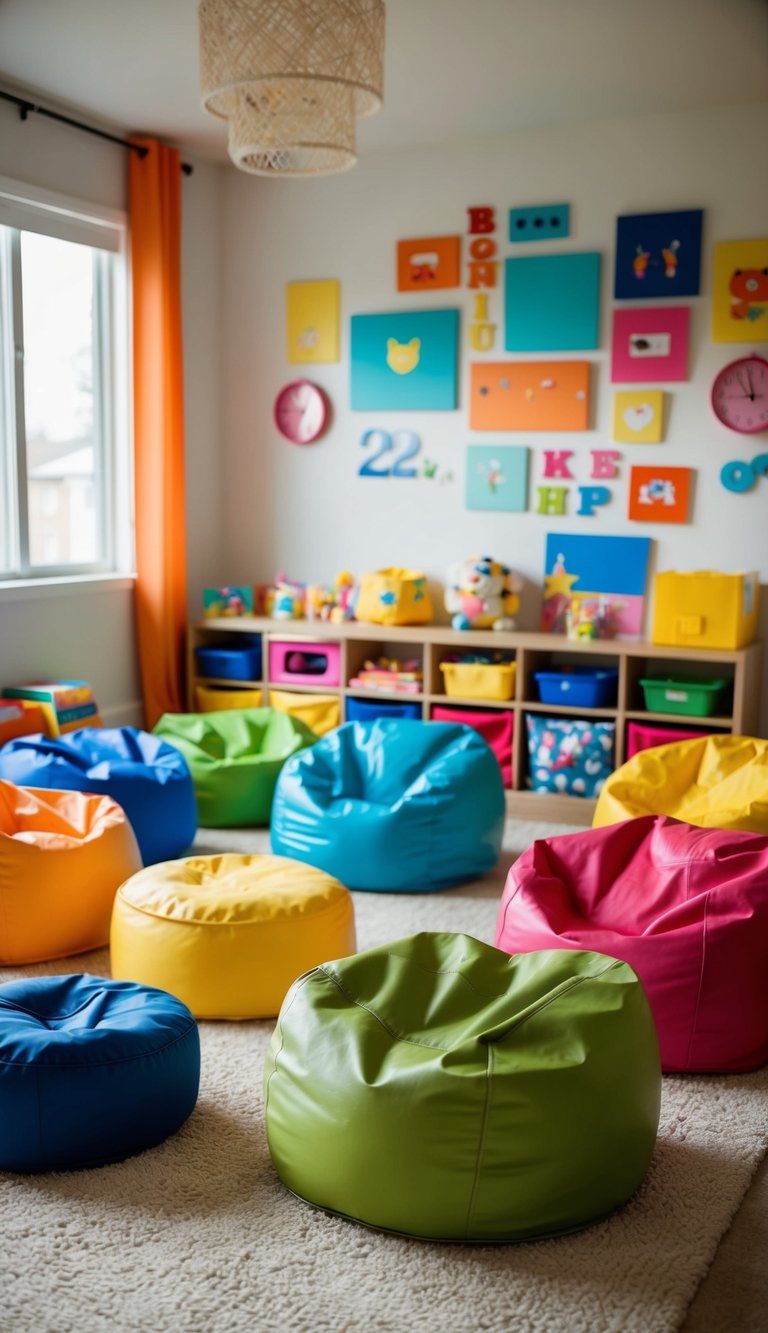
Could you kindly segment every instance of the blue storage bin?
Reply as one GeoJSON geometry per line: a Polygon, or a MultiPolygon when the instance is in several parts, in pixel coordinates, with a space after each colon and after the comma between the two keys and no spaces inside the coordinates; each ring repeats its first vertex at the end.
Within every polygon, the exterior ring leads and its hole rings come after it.
{"type": "Polygon", "coordinates": [[[388,701],[364,700],[348,697],[346,701],[346,721],[372,721],[380,717],[385,718],[400,718],[416,720],[422,720],[422,708],[420,703],[408,702],[397,703],[388,701]]]}
{"type": "Polygon", "coordinates": [[[224,679],[260,680],[262,675],[262,649],[260,636],[242,636],[244,641],[233,646],[230,642],[195,648],[195,654],[199,675],[224,679]]]}
{"type": "Polygon", "coordinates": [[[618,672],[616,668],[600,669],[574,666],[561,668],[559,671],[534,672],[540,699],[544,703],[581,707],[611,706],[616,703],[617,694],[618,672]]]}

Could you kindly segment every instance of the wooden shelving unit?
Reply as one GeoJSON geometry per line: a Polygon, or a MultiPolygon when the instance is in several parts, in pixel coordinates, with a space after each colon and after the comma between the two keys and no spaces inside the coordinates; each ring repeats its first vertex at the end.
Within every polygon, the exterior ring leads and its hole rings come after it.
{"type": "Polygon", "coordinates": [[[434,704],[512,711],[515,716],[512,763],[513,787],[507,794],[508,812],[514,817],[590,825],[596,801],[571,796],[527,790],[528,767],[526,713],[615,720],[615,764],[620,765],[626,757],[626,723],[631,720],[748,735],[757,735],[760,690],[761,646],[757,643],[735,650],[677,648],[630,640],[570,641],[566,637],[533,632],[455,631],[449,626],[387,627],[357,622],[334,624],[323,621],[276,620],[260,617],[223,618],[192,622],[188,632],[188,707],[194,712],[196,685],[261,688],[267,703],[269,686],[298,693],[338,694],[344,721],[346,697],[420,703],[424,720],[429,720],[434,704]],[[472,648],[500,650],[513,654],[517,663],[515,697],[507,701],[463,699],[444,693],[440,662],[451,654],[472,648]],[[730,711],[703,718],[647,711],[640,681],[645,675],[725,676],[729,683],[730,711]],[[534,673],[570,664],[614,666],[619,670],[616,706],[589,708],[541,703],[534,673]],[[269,681],[269,639],[332,642],[340,645],[340,682],[339,686],[290,684],[269,681]],[[262,635],[262,678],[235,680],[200,675],[196,668],[195,648],[223,643],[243,633],[262,635]],[[422,665],[424,688],[419,694],[383,693],[352,687],[346,684],[367,658],[381,655],[417,658],[422,665]]]}

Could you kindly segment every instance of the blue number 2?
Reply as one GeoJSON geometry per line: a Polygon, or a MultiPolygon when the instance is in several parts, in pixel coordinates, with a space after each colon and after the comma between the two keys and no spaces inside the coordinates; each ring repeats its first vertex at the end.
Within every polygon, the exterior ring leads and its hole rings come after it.
{"type": "Polygon", "coordinates": [[[370,445],[377,446],[373,454],[362,463],[357,475],[381,477],[386,476],[413,477],[417,476],[417,468],[404,466],[406,460],[413,457],[419,452],[421,445],[420,439],[415,432],[407,430],[397,430],[394,434],[378,429],[372,429],[364,432],[360,443],[365,449],[370,445]],[[385,455],[398,447],[402,450],[390,466],[377,467],[373,465],[385,455]]]}

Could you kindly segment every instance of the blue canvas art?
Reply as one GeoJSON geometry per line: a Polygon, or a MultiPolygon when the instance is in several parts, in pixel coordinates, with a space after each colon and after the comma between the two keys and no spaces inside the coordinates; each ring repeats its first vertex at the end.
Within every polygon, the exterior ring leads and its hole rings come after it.
{"type": "Polygon", "coordinates": [[[650,551],[650,538],[549,533],[546,540],[544,582],[541,629],[555,633],[565,633],[567,611],[572,600],[588,599],[610,619],[614,633],[629,637],[638,637],[642,631],[645,589],[650,551]]]}
{"type": "Polygon", "coordinates": [[[494,510],[522,512],[527,510],[529,448],[522,446],[488,445],[470,445],[467,450],[466,475],[466,508],[474,510],[494,510]]]}
{"type": "Polygon", "coordinates": [[[560,351],[594,349],[598,346],[600,254],[596,252],[508,258],[505,262],[505,349],[514,352],[560,351]]]}
{"type": "Polygon", "coordinates": [[[617,220],[614,296],[618,299],[650,299],[699,295],[702,217],[703,211],[693,210],[620,216],[617,220]]]}
{"type": "Polygon", "coordinates": [[[455,309],[354,315],[351,320],[351,410],[454,410],[457,406],[457,374],[459,311],[455,309]]]}
{"type": "Polygon", "coordinates": [[[569,218],[570,208],[567,204],[533,206],[509,209],[509,241],[515,243],[554,240],[569,236],[569,218]]]}

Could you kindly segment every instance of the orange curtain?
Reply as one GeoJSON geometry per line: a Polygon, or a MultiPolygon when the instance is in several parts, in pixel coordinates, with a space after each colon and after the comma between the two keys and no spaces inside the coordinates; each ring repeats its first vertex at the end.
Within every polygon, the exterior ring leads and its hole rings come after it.
{"type": "Polygon", "coordinates": [[[133,137],[131,141],[148,149],[145,157],[129,152],[129,210],[132,281],[134,412],[137,642],[146,726],[151,728],[163,712],[184,710],[185,629],[187,612],[183,376],[180,261],[181,198],[181,168],[179,152],[149,138],[133,137]]]}

